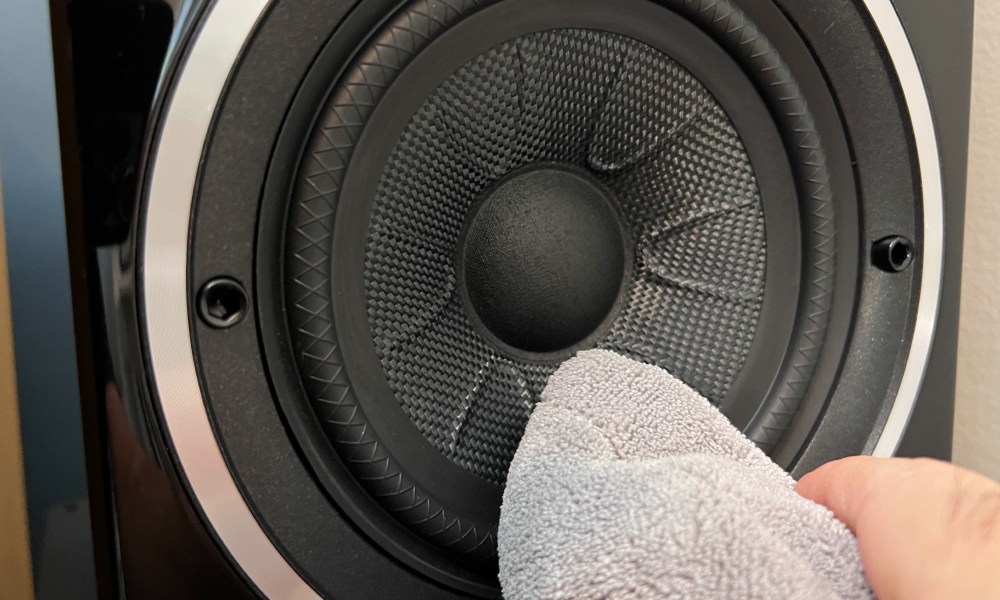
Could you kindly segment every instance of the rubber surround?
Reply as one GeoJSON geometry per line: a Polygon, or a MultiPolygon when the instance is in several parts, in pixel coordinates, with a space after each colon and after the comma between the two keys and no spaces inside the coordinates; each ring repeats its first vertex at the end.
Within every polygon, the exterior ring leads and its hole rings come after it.
{"type": "MultiPolygon", "coordinates": [[[[342,476],[326,477],[343,470],[343,466],[312,464],[311,477],[293,447],[308,455],[311,436],[290,437],[282,427],[308,428],[307,416],[291,417],[294,408],[286,406],[284,427],[273,408],[274,394],[302,393],[285,388],[280,375],[292,366],[284,363],[281,352],[269,352],[266,366],[251,354],[257,342],[278,350],[288,342],[266,324],[276,312],[257,284],[250,319],[225,332],[208,330],[192,319],[203,390],[228,461],[251,506],[281,550],[319,592],[336,596],[405,590],[414,597],[437,597],[447,592],[409,569],[460,589],[489,596],[493,578],[476,575],[402,535],[392,533],[393,521],[364,506],[371,498],[342,476]],[[325,498],[312,476],[341,482],[325,498]],[[362,531],[347,529],[338,505],[362,531]],[[399,559],[399,563],[375,552],[376,547],[399,559]],[[263,375],[270,370],[272,390],[263,375]]],[[[777,39],[819,112],[825,145],[836,149],[833,184],[838,196],[838,231],[863,226],[862,244],[892,232],[920,241],[912,212],[920,206],[913,189],[906,125],[901,119],[890,72],[865,26],[866,17],[845,1],[807,11],[789,3],[787,20],[771,3],[750,2],[746,7],[777,39]],[[864,201],[851,216],[855,174],[864,201]],[[839,95],[831,102],[823,77],[828,75],[839,95]],[[812,49],[831,70],[817,71],[810,45],[812,49]],[[848,148],[843,133],[849,134],[855,155],[841,161],[848,148]],[[809,47],[797,37],[793,24],[809,34],[809,47]],[[838,26],[826,34],[834,16],[838,26]]],[[[263,278],[267,268],[251,273],[252,246],[233,240],[252,240],[259,216],[254,209],[268,157],[295,86],[310,62],[335,73],[349,49],[363,44],[358,32],[373,26],[391,3],[368,2],[349,16],[330,42],[342,54],[314,61],[313,47],[343,19],[343,5],[297,0],[281,0],[264,19],[235,72],[207,148],[192,228],[191,289],[196,289],[213,276],[226,273],[244,282],[263,278]]],[[[829,332],[839,343],[825,347],[817,372],[824,385],[808,395],[808,414],[796,418],[789,430],[797,442],[787,444],[782,464],[795,465],[796,450],[824,413],[832,383],[853,391],[833,399],[842,406],[824,427],[846,427],[854,432],[880,406],[893,389],[892,371],[905,356],[892,353],[908,335],[907,306],[919,264],[905,276],[887,278],[864,267],[864,287],[859,291],[858,247],[847,241],[834,292],[838,326],[829,332]],[[842,346],[853,338],[855,300],[863,339],[892,340],[855,346],[844,372],[842,346]]],[[[853,432],[834,447],[813,447],[813,456],[862,450],[853,432]]],[[[303,125],[286,120],[287,137],[301,140],[303,125]]],[[[745,424],[753,419],[724,401],[723,408],[745,424]]],[[[272,173],[297,162],[279,157],[271,161],[272,173]]],[[[301,98],[317,92],[316,83],[302,85],[301,98]]],[[[264,205],[260,218],[274,217],[264,205]]]]}
{"type": "MultiPolygon", "coordinates": [[[[526,88],[551,78],[538,67],[565,71],[564,85],[540,95],[523,93],[524,122],[546,124],[519,128],[517,138],[489,143],[508,146],[518,164],[557,159],[578,169],[589,169],[617,191],[617,206],[638,249],[615,309],[589,343],[667,368],[714,401],[719,401],[748,354],[764,304],[769,332],[795,312],[794,300],[777,296],[764,303],[764,212],[776,215],[790,212],[795,188],[781,141],[752,85],[720,49],[688,23],[666,11],[653,31],[632,31],[647,40],[670,39],[664,49],[697,66],[742,128],[765,184],[759,191],[748,152],[715,96],[669,58],[633,38],[585,29],[556,29],[516,36],[497,6],[460,22],[412,61],[377,104],[356,144],[331,146],[330,140],[352,139],[357,108],[353,87],[366,86],[357,69],[343,79],[310,139],[290,205],[285,252],[286,307],[307,392],[320,419],[334,420],[354,402],[340,390],[362,386],[357,402],[374,431],[390,432],[394,456],[444,455],[464,469],[492,483],[501,485],[530,409],[550,375],[573,349],[541,355],[526,353],[477,334],[455,291],[452,257],[470,203],[504,166],[490,164],[501,153],[488,153],[479,168],[437,152],[477,142],[440,125],[425,106],[452,106],[453,81],[472,77],[475,86],[502,86],[496,79],[476,77],[460,48],[471,54],[511,34],[516,41],[487,49],[523,58],[526,88]],[[587,165],[608,150],[607,137],[588,134],[600,126],[587,124],[594,116],[617,115],[620,104],[603,102],[600,90],[611,89],[616,67],[630,54],[660,58],[627,65],[673,73],[672,84],[705,102],[705,108],[676,141],[650,150],[650,158],[612,169],[587,165]],[[434,449],[404,441],[407,423],[386,420],[382,399],[394,398],[434,449]],[[335,386],[305,374],[336,372],[335,386]],[[461,419],[464,435],[453,438],[453,418],[461,419]],[[691,271],[711,272],[693,288],[691,271]],[[700,252],[704,243],[724,245],[720,252],[700,252]],[[402,169],[391,160],[398,155],[415,164],[402,169]],[[596,79],[590,63],[606,64],[596,79]],[[362,271],[356,248],[366,246],[362,271]],[[468,384],[479,380],[471,401],[468,384]],[[404,190],[402,199],[383,190],[404,190]],[[553,144],[554,132],[569,138],[553,144]]],[[[783,258],[798,256],[797,224],[770,219],[771,283],[799,283],[783,258]]],[[[435,496],[445,505],[458,507],[476,486],[455,479],[435,496]]],[[[469,98],[458,103],[467,111],[488,120],[496,111],[469,98]]],[[[413,459],[402,469],[419,483],[421,466],[413,459]]],[[[605,19],[604,29],[627,27],[627,22],[605,19]]],[[[425,469],[425,477],[439,479],[443,466],[425,469]]],[[[555,16],[545,26],[566,20],[555,16]]],[[[444,121],[461,128],[461,120],[444,121]]],[[[492,124],[482,129],[504,131],[492,124]]]]}

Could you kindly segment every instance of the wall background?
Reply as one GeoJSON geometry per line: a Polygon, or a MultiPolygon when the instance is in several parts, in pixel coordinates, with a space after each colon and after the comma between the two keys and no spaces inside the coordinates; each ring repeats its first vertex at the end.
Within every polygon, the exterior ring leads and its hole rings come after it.
{"type": "MultiPolygon", "coordinates": [[[[94,556],[69,550],[90,547],[89,511],[71,508],[86,506],[87,488],[70,285],[55,88],[49,2],[44,0],[0,0],[0,158],[2,169],[4,228],[14,351],[17,358],[16,387],[21,434],[24,481],[31,558],[35,571],[60,574],[43,578],[48,583],[67,587],[56,593],[37,589],[39,598],[91,598],[96,596],[94,556]],[[71,513],[84,527],[66,526],[66,514],[71,513]]],[[[21,600],[25,595],[7,595],[0,589],[0,600],[21,600]]]]}
{"type": "Polygon", "coordinates": [[[0,598],[28,599],[32,594],[31,564],[28,546],[28,535],[17,399],[14,381],[14,360],[11,327],[5,239],[3,221],[3,193],[0,185],[0,598]]]}
{"type": "Polygon", "coordinates": [[[997,184],[1000,167],[1000,0],[976,0],[975,35],[969,170],[956,400],[954,461],[1000,480],[1000,188],[997,184]]]}

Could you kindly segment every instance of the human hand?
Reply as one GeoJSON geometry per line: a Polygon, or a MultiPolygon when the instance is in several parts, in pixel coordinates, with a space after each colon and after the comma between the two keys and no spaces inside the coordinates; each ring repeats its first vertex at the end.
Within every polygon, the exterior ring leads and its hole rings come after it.
{"type": "Polygon", "coordinates": [[[928,459],[881,459],[869,457],[853,457],[828,463],[803,477],[795,488],[801,495],[827,507],[857,535],[864,569],[876,595],[882,600],[932,598],[1000,598],[1000,485],[981,475],[944,462],[928,459]]]}

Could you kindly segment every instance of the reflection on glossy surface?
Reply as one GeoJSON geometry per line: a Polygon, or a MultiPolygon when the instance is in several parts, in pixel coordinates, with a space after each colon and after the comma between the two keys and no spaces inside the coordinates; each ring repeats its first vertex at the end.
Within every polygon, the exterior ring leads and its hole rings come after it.
{"type": "Polygon", "coordinates": [[[186,499],[185,494],[143,446],[130,428],[123,403],[116,387],[108,383],[105,398],[108,442],[114,479],[115,510],[118,529],[124,592],[130,598],[226,598],[241,596],[252,597],[249,591],[218,551],[186,499]]]}

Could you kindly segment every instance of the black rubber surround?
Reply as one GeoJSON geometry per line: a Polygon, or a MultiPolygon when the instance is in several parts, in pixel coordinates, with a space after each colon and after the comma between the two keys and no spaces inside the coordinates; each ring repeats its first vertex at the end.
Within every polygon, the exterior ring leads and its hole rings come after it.
{"type": "MultiPolygon", "coordinates": [[[[265,349],[273,339],[290,339],[296,350],[276,348],[275,359],[287,363],[292,353],[325,437],[317,440],[315,427],[296,423],[300,419],[315,422],[316,417],[302,410],[296,383],[275,377],[278,394],[314,468],[322,475],[338,454],[372,496],[401,522],[436,545],[473,561],[492,565],[501,486],[478,478],[439,455],[410,423],[395,401],[375,358],[370,331],[358,312],[364,305],[358,253],[364,239],[370,197],[391,146],[377,141],[397,139],[410,113],[396,102],[383,101],[381,96],[423,99],[449,73],[475,55],[517,35],[556,28],[594,28],[627,36],[657,48],[694,73],[723,105],[748,148],[764,200],[768,231],[767,295],[753,347],[770,349],[750,353],[754,364],[752,382],[738,381],[722,408],[738,407],[752,417],[739,424],[763,447],[773,446],[796,413],[821,350],[830,304],[834,270],[834,224],[826,161],[805,102],[796,85],[766,40],[734,7],[720,20],[721,3],[707,12],[691,3],[677,4],[682,16],[645,1],[628,2],[630,12],[610,11],[604,2],[547,3],[543,6],[514,0],[497,3],[412,3],[389,22],[380,35],[409,41],[417,46],[393,54],[395,70],[378,63],[380,85],[364,86],[377,117],[362,118],[353,134],[364,159],[351,162],[351,152],[342,152],[345,164],[329,187],[351,201],[337,206],[335,213],[306,208],[325,217],[306,224],[314,231],[332,232],[333,260],[284,277],[309,293],[284,306],[275,285],[257,288],[263,305],[281,307],[275,323],[261,315],[265,349]],[[766,94],[757,102],[752,84],[720,47],[690,22],[702,22],[744,55],[743,69],[763,79],[756,86],[766,94]],[[307,338],[280,333],[284,313],[307,338]],[[761,404],[745,390],[769,384],[769,397],[761,404]],[[419,36],[400,33],[412,29],[415,20],[428,29],[419,36]],[[331,281],[356,283],[331,287],[331,281]],[[778,127],[766,115],[768,105],[778,127]]],[[[269,178],[261,234],[259,281],[276,281],[278,273],[273,270],[280,248],[263,244],[281,239],[268,230],[282,220],[273,218],[288,201],[290,171],[286,162],[275,160],[279,175],[269,178]]],[[[301,138],[288,138],[289,150],[277,149],[278,157],[301,149],[301,138]]],[[[355,68],[370,69],[374,54],[367,55],[355,68]]],[[[315,114],[316,105],[304,105],[305,114],[315,114]]],[[[329,82],[329,72],[312,71],[329,82]]]]}
{"type": "MultiPolygon", "coordinates": [[[[206,150],[193,224],[191,290],[220,275],[231,276],[254,291],[249,318],[227,331],[210,329],[192,318],[203,389],[230,465],[253,510],[288,560],[324,595],[405,593],[415,597],[438,597],[446,590],[413,573],[410,568],[453,589],[488,595],[496,592],[492,573],[476,573],[415,536],[381,510],[333,451],[305,398],[272,281],[280,280],[281,228],[257,226],[282,220],[303,140],[339,71],[394,9],[392,2],[365,1],[345,19],[345,5],[307,0],[278,0],[262,22],[235,71],[206,150]],[[335,31],[322,53],[318,40],[335,31]],[[258,343],[266,350],[267,362],[254,352],[258,343]],[[265,200],[258,213],[254,209],[263,187],[265,200]],[[281,400],[280,420],[273,399],[281,400]]],[[[817,113],[837,201],[838,262],[832,296],[833,316],[810,389],[802,391],[805,401],[781,439],[782,464],[795,465],[797,450],[823,416],[834,385],[853,391],[834,396],[838,414],[853,410],[876,412],[895,384],[892,373],[906,356],[895,354],[910,325],[906,310],[919,269],[919,230],[912,215],[916,209],[906,124],[900,121],[895,86],[861,14],[846,2],[816,14],[789,4],[787,17],[769,2],[749,2],[745,7],[779,46],[817,113]],[[907,273],[892,277],[875,272],[859,261],[861,247],[888,234],[902,234],[917,242],[917,261],[907,273]],[[853,336],[855,301],[866,344],[853,351],[849,371],[841,374],[844,346],[853,336]],[[825,33],[830,14],[838,15],[837,35],[825,33]],[[819,70],[812,53],[830,64],[831,72],[819,70]],[[860,68],[867,75],[859,88],[852,73],[860,68]],[[864,202],[854,202],[856,173],[864,202]],[[864,228],[860,243],[851,240],[858,224],[864,228]],[[795,27],[802,27],[811,42],[803,44],[795,27]],[[849,154],[845,132],[850,135],[856,156],[849,154]],[[838,92],[834,103],[824,76],[838,92]]],[[[755,365],[773,362],[775,337],[757,336],[743,373],[732,386],[750,396],[768,394],[770,383],[745,379],[755,365]]],[[[734,26],[718,13],[725,4],[688,2],[668,4],[709,32],[734,26]]],[[[721,406],[734,421],[752,430],[762,422],[755,409],[729,396],[721,406]]],[[[831,450],[813,448],[816,453],[860,451],[854,438],[831,450]]],[[[809,299],[796,289],[779,288],[775,291],[807,306],[809,299]]],[[[737,60],[758,89],[768,86],[753,76],[753,64],[744,57],[737,60]]],[[[434,493],[449,491],[449,474],[441,472],[434,493]]],[[[739,40],[726,41],[724,33],[711,35],[731,53],[739,40]]],[[[787,148],[796,147],[793,133],[781,130],[787,148]]],[[[499,499],[499,485],[484,490],[499,499]]],[[[849,428],[858,419],[839,417],[849,428]]],[[[767,102],[772,116],[779,112],[774,103],[767,102]]],[[[798,215],[781,216],[798,224],[798,215]]]]}

